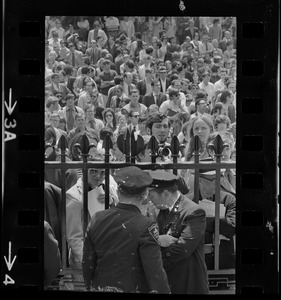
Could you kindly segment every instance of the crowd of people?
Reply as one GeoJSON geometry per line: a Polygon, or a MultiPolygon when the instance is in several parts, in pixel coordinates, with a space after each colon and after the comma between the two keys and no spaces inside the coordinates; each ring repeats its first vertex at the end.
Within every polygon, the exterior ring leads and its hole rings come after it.
{"type": "MultiPolygon", "coordinates": [[[[117,142],[120,135],[133,132],[144,139],[144,146],[136,157],[136,162],[151,162],[151,152],[149,142],[154,135],[161,149],[169,151],[159,153],[157,160],[164,161],[171,159],[170,141],[176,135],[180,144],[179,161],[194,161],[194,136],[198,136],[200,140],[200,160],[215,159],[215,154],[209,146],[219,134],[225,144],[221,159],[225,161],[236,160],[236,21],[234,17],[76,17],[46,16],[45,39],[45,160],[60,160],[60,139],[63,134],[66,139],[66,161],[82,161],[81,151],[77,145],[85,133],[88,138],[90,146],[88,161],[104,161],[103,139],[109,133],[113,144],[110,154],[110,161],[125,161],[125,156],[117,142]]],[[[206,215],[201,205],[215,203],[215,173],[200,170],[199,187],[199,204],[194,207],[189,201],[194,204],[194,170],[180,170],[175,179],[169,171],[151,173],[150,183],[142,186],[141,191],[133,192],[136,182],[127,182],[131,189],[125,191],[114,172],[110,174],[110,210],[116,209],[98,217],[97,211],[103,210],[105,195],[103,190],[105,175],[102,169],[88,169],[89,221],[93,232],[89,232],[84,254],[83,217],[83,175],[81,170],[67,169],[65,181],[61,179],[61,169],[45,169],[45,221],[49,222],[60,249],[61,237],[57,209],[63,182],[66,183],[66,226],[70,266],[74,268],[84,268],[85,281],[88,288],[92,284],[91,276],[99,276],[94,280],[96,289],[106,282],[105,275],[111,267],[103,262],[103,248],[108,242],[97,239],[99,235],[94,226],[103,228],[102,216],[110,219],[127,205],[135,205],[141,214],[155,221],[148,223],[139,218],[143,234],[142,239],[148,234],[156,243],[151,249],[159,248],[154,261],[143,262],[144,273],[149,273],[153,265],[163,276],[158,281],[151,275],[140,274],[139,284],[134,276],[131,287],[128,282],[124,285],[114,279],[115,274],[108,277],[108,284],[123,291],[131,291],[146,280],[144,291],[153,291],[167,293],[207,293],[206,278],[206,269],[213,268],[214,252],[204,253],[203,243],[212,243],[214,228],[214,215],[206,215]],[[95,275],[88,269],[91,264],[106,273],[95,275]],[[167,225],[161,213],[164,208],[170,210],[167,225]],[[194,223],[195,233],[185,223],[190,217],[194,223]],[[174,280],[177,272],[183,273],[181,280],[174,280]],[[101,249],[90,246],[94,239],[101,249]],[[155,181],[159,182],[159,175],[164,185],[155,185],[155,181]],[[92,261],[94,248],[97,261],[92,261]],[[163,263],[159,262],[159,252],[162,256],[163,263]],[[198,281],[189,279],[195,274],[198,281]],[[179,265],[178,260],[187,262],[179,265]]],[[[220,220],[220,268],[234,268],[235,254],[235,204],[236,176],[235,169],[224,169],[221,176],[221,203],[226,213],[220,220]]],[[[125,263],[128,269],[140,270],[141,261],[149,255],[142,254],[136,267],[125,263]]],[[[140,229],[136,224],[131,229],[131,233],[119,236],[130,240],[135,229],[138,233],[140,229]]],[[[125,272],[121,262],[114,264],[115,272],[125,272]]],[[[116,253],[109,258],[117,261],[116,253]]],[[[117,235],[114,229],[108,237],[117,235]]],[[[138,241],[144,251],[146,246],[138,241]]],[[[136,246],[133,253],[141,250],[136,246]]]]}

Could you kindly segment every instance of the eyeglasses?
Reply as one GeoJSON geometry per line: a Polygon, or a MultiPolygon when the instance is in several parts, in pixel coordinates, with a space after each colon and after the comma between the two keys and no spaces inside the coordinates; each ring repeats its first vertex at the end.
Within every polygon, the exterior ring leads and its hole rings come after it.
{"type": "Polygon", "coordinates": [[[141,117],[139,116],[141,115],[135,115],[131,117],[137,118],[141,117]]]}
{"type": "Polygon", "coordinates": [[[106,117],[114,117],[110,114],[108,115],[104,116],[106,117]]]}

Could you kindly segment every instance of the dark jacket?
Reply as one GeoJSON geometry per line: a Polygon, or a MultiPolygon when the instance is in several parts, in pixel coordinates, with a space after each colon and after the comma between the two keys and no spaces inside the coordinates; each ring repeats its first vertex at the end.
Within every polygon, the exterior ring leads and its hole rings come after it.
{"type": "Polygon", "coordinates": [[[162,256],[164,265],[168,278],[172,294],[208,294],[209,290],[208,285],[208,277],[204,254],[204,246],[206,223],[206,213],[199,205],[182,195],[181,194],[170,213],[165,217],[165,211],[160,211],[157,217],[157,222],[159,226],[159,234],[170,234],[179,239],[177,243],[170,245],[172,246],[162,248],[162,256]]]}
{"type": "Polygon", "coordinates": [[[44,183],[44,219],[51,227],[55,238],[58,242],[59,248],[61,252],[62,250],[61,229],[61,215],[60,211],[61,201],[61,189],[55,185],[46,181],[44,183]]]}
{"type": "MultiPolygon", "coordinates": [[[[147,95],[145,95],[142,99],[141,103],[145,105],[147,107],[148,107],[152,104],[155,104],[155,100],[152,92],[151,94],[147,95]]],[[[167,100],[167,98],[166,94],[160,92],[157,98],[157,102],[156,103],[159,108],[160,106],[163,102],[167,100]]]]}
{"type": "Polygon", "coordinates": [[[193,40],[195,32],[199,32],[199,29],[197,27],[193,27],[194,31],[193,29],[193,34],[191,31],[189,27],[188,27],[185,32],[185,35],[190,37],[191,39],[192,40],[193,40]]]}
{"type": "Polygon", "coordinates": [[[48,222],[44,221],[44,285],[47,286],[56,278],[60,271],[61,265],[61,257],[60,252],[58,247],[58,243],[54,236],[53,230],[48,222]]]}
{"type": "Polygon", "coordinates": [[[157,241],[158,235],[158,228],[156,223],[149,218],[142,215],[140,211],[136,206],[122,203],[118,203],[117,206],[104,211],[97,212],[93,217],[87,231],[84,244],[82,269],[86,287],[89,288],[91,283],[95,289],[101,288],[104,290],[114,288],[129,293],[138,291],[144,293],[154,290],[160,293],[170,293],[167,276],[163,268],[160,247],[157,241]]]}

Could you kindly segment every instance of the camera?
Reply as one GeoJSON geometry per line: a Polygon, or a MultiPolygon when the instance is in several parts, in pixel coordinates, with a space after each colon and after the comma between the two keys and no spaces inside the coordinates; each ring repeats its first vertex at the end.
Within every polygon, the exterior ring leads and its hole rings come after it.
{"type": "Polygon", "coordinates": [[[157,155],[160,157],[168,157],[170,155],[171,151],[169,147],[164,145],[164,146],[159,147],[157,151],[157,155]]]}

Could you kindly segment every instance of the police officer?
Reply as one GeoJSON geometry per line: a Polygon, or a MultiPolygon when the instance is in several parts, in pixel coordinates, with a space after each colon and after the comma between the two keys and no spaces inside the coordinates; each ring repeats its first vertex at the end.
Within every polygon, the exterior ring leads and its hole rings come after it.
{"type": "Polygon", "coordinates": [[[149,171],[153,181],[149,189],[148,199],[160,210],[157,216],[157,221],[159,228],[159,236],[158,240],[161,246],[162,256],[164,267],[166,271],[172,294],[209,294],[207,271],[204,254],[204,244],[206,224],[206,215],[204,210],[197,204],[181,194],[178,189],[178,181],[180,177],[164,170],[149,171]]]}
{"type": "Polygon", "coordinates": [[[158,239],[159,233],[157,224],[151,219],[143,215],[141,212],[147,205],[147,188],[152,182],[152,178],[148,173],[134,166],[130,166],[118,170],[114,176],[114,178],[118,185],[117,195],[120,201],[116,206],[104,211],[97,212],[92,218],[86,234],[83,252],[83,261],[82,265],[85,284],[87,290],[104,291],[110,291],[130,293],[132,292],[149,293],[170,293],[166,272],[164,271],[158,239]]]}

